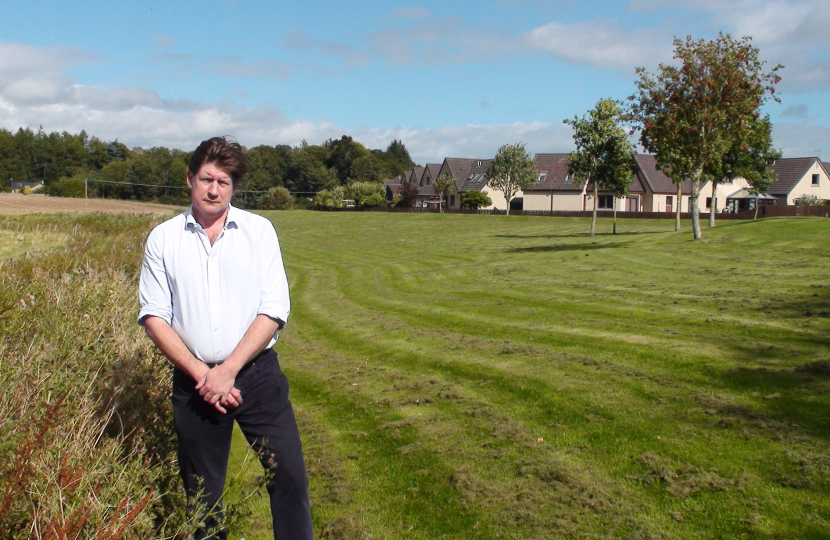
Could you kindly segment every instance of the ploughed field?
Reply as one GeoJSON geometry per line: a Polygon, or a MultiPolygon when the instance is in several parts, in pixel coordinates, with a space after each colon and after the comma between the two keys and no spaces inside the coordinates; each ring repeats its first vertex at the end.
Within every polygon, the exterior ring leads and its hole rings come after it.
{"type": "MultiPolygon", "coordinates": [[[[830,530],[830,390],[830,219],[782,218],[751,222],[729,221],[704,231],[705,239],[694,243],[690,229],[675,234],[670,220],[619,220],[617,235],[610,235],[610,220],[599,220],[597,237],[587,237],[588,219],[454,215],[294,212],[264,212],[277,226],[291,286],[293,314],[277,345],[303,436],[317,536],[324,538],[827,538],[830,530]]],[[[229,499],[250,488],[260,474],[240,435],[235,441],[229,499]]],[[[234,538],[268,538],[268,496],[247,498],[249,517],[231,531],[234,538]]]]}

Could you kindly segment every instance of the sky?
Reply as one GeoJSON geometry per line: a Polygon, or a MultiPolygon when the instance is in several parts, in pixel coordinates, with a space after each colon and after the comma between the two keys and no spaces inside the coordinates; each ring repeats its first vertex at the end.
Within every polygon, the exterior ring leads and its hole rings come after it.
{"type": "Polygon", "coordinates": [[[521,0],[386,2],[362,0],[343,1],[261,2],[232,0],[46,2],[41,0],[5,1],[0,32],[0,128],[15,131],[20,127],[77,133],[82,129],[104,140],[118,140],[132,147],[166,146],[190,151],[202,140],[218,134],[234,136],[244,146],[317,143],[346,134],[370,148],[385,148],[393,138],[403,141],[416,163],[440,163],[444,157],[491,158],[501,144],[523,142],[530,153],[572,151],[572,131],[562,120],[585,114],[601,97],[623,100],[634,92],[636,66],[654,72],[660,62],[671,63],[673,37],[716,38],[719,32],[752,37],[768,67],[783,63],[780,103],[768,102],[764,107],[774,124],[774,143],[787,157],[818,156],[830,161],[830,0],[631,0],[625,1],[521,0]]]}

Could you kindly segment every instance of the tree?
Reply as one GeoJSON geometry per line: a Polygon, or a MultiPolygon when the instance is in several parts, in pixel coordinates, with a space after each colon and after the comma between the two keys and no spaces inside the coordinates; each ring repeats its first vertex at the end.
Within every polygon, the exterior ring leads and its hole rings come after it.
{"type": "Polygon", "coordinates": [[[433,182],[433,188],[439,197],[439,212],[443,213],[443,201],[450,189],[450,187],[454,185],[454,181],[448,174],[441,174],[433,182]]]}
{"type": "Polygon", "coordinates": [[[413,207],[417,200],[418,195],[420,191],[420,187],[415,181],[404,180],[402,183],[398,193],[400,196],[400,201],[399,205],[403,207],[413,207]]]}
{"type": "Polygon", "coordinates": [[[264,210],[288,210],[292,208],[294,203],[294,199],[286,188],[279,186],[270,188],[267,193],[261,195],[257,201],[257,208],[264,210]]]}
{"type": "Polygon", "coordinates": [[[491,198],[481,191],[471,190],[464,193],[461,200],[461,206],[473,209],[478,209],[483,207],[492,205],[492,201],[491,198]]]}
{"type": "MultiPolygon", "coordinates": [[[[617,102],[610,99],[600,99],[594,108],[581,118],[576,117],[563,121],[574,129],[574,142],[577,150],[569,155],[569,173],[593,188],[593,209],[590,236],[595,234],[599,188],[614,194],[614,206],[616,210],[616,198],[627,194],[628,188],[633,181],[634,157],[634,147],[629,141],[625,130],[620,125],[622,111],[617,102]]],[[[616,212],[615,210],[614,233],[616,232],[616,212]]]]}
{"type": "Polygon", "coordinates": [[[509,215],[511,201],[519,190],[524,190],[534,185],[537,177],[537,171],[530,156],[525,150],[525,145],[521,143],[513,144],[505,144],[499,148],[488,172],[489,186],[503,194],[507,205],[507,215],[509,215]]]}
{"type": "Polygon", "coordinates": [[[768,115],[763,118],[749,123],[747,131],[743,133],[742,138],[734,140],[729,150],[723,155],[719,169],[707,169],[708,176],[713,180],[712,205],[710,212],[709,227],[714,226],[714,215],[717,211],[716,198],[716,180],[724,179],[730,181],[740,177],[747,180],[750,193],[756,195],[755,206],[755,215],[757,219],[758,207],[758,196],[767,192],[772,183],[777,179],[777,175],[771,167],[783,154],[772,146],[772,126],[768,115]]]}
{"type": "Polygon", "coordinates": [[[774,87],[780,82],[779,65],[767,72],[763,71],[764,62],[759,59],[759,52],[748,36],[735,41],[729,34],[720,34],[715,41],[695,40],[689,35],[685,40],[674,40],[675,58],[680,63],[679,67],[660,64],[656,74],[650,74],[643,67],[638,68],[637,93],[631,96],[631,117],[640,132],[640,142],[645,149],[655,154],[657,166],[673,179],[683,178],[691,180],[691,205],[694,239],[701,239],[698,203],[701,181],[707,168],[721,170],[723,157],[737,140],[741,140],[754,122],[760,120],[760,106],[770,97],[779,102],[774,87]]]}

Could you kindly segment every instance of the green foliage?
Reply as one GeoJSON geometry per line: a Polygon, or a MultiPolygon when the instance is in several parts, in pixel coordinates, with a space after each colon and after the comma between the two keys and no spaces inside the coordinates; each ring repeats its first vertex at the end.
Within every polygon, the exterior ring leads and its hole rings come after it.
{"type": "Polygon", "coordinates": [[[439,211],[443,213],[443,201],[447,196],[450,190],[450,188],[455,186],[455,182],[448,174],[441,174],[433,182],[433,189],[439,197],[439,211]]]}
{"type": "Polygon", "coordinates": [[[292,208],[294,204],[294,199],[287,189],[283,187],[273,187],[266,193],[260,196],[257,203],[257,208],[264,210],[288,210],[292,208]]]}
{"type": "Polygon", "coordinates": [[[660,65],[656,74],[650,74],[643,68],[638,68],[637,93],[632,96],[631,117],[640,131],[640,142],[646,150],[655,154],[657,165],[677,184],[686,179],[692,180],[692,206],[694,237],[701,238],[697,202],[701,179],[706,168],[716,172],[723,169],[723,156],[729,154],[731,149],[743,149],[754,125],[760,120],[760,106],[771,97],[776,100],[775,87],[780,81],[778,71],[782,66],[776,66],[768,72],[763,71],[764,62],[759,59],[759,50],[753,46],[749,36],[736,40],[727,34],[720,34],[716,40],[675,39],[674,47],[679,66],[660,65]]]}
{"type": "Polygon", "coordinates": [[[385,206],[385,187],[381,184],[370,182],[356,182],[349,185],[347,192],[354,201],[357,206],[368,207],[385,206]]]}
{"type": "Polygon", "coordinates": [[[574,142],[577,150],[569,155],[569,173],[593,187],[593,214],[590,232],[591,237],[595,232],[597,202],[599,190],[611,192],[617,198],[626,196],[630,185],[634,180],[634,147],[629,141],[626,132],[620,124],[622,111],[616,101],[609,99],[601,99],[584,117],[563,121],[574,129],[574,142]]]}
{"type": "Polygon", "coordinates": [[[507,214],[509,214],[511,200],[519,190],[527,189],[534,184],[538,174],[531,158],[525,149],[525,145],[521,143],[504,145],[499,148],[488,173],[490,187],[503,193],[507,206],[507,214]]]}
{"type": "Polygon", "coordinates": [[[63,178],[60,180],[51,184],[48,189],[49,195],[53,196],[66,197],[83,198],[85,195],[85,182],[86,174],[82,173],[69,178],[63,178]]]}
{"type": "Polygon", "coordinates": [[[27,185],[22,188],[21,193],[24,195],[28,195],[32,194],[32,189],[31,187],[27,185]]]}
{"type": "Polygon", "coordinates": [[[805,194],[795,200],[796,205],[803,206],[809,206],[826,205],[827,201],[821,198],[814,194],[805,194]]]}
{"type": "Polygon", "coordinates": [[[473,209],[478,209],[484,207],[492,206],[492,201],[490,197],[481,191],[471,190],[464,193],[461,200],[461,206],[473,209]]]}
{"type": "Polygon", "coordinates": [[[314,199],[314,206],[320,208],[341,208],[345,206],[346,190],[343,186],[335,186],[330,190],[324,189],[317,193],[314,199]]]}

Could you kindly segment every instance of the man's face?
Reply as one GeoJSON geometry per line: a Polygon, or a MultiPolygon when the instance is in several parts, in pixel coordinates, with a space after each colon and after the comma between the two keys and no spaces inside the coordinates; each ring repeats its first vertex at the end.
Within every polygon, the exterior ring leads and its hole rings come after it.
{"type": "Polygon", "coordinates": [[[224,171],[216,167],[214,163],[204,163],[197,174],[193,175],[188,171],[186,181],[191,190],[191,199],[196,216],[213,217],[221,216],[227,209],[235,190],[231,177],[224,171]]]}

